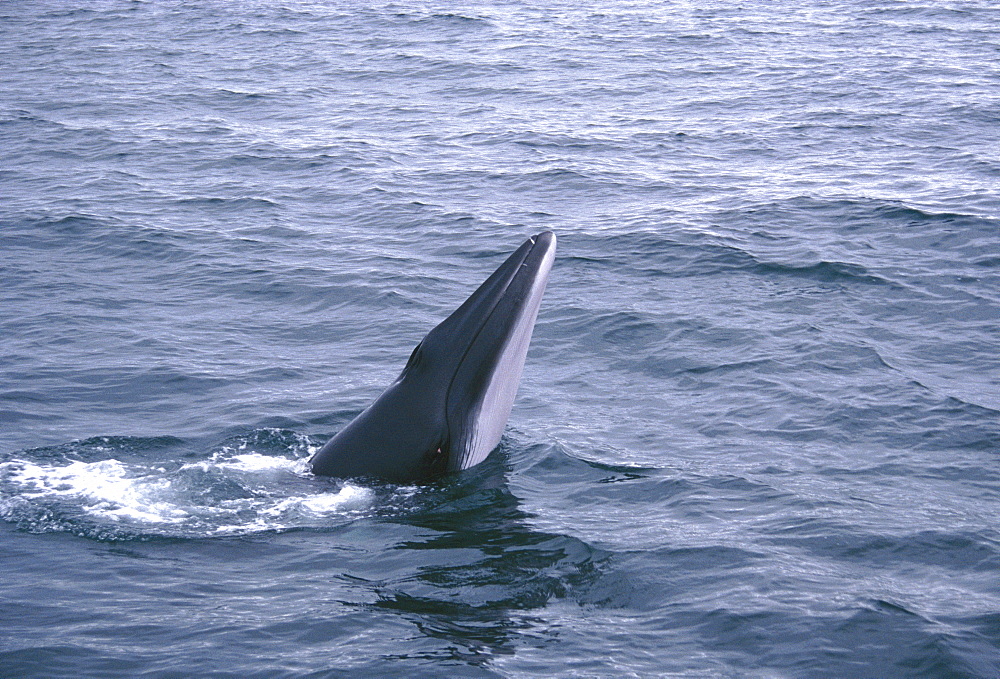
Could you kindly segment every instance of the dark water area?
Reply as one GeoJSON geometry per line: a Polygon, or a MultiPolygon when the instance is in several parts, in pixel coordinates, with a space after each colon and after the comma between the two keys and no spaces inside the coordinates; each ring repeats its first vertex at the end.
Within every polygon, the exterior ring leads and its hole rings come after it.
{"type": "Polygon", "coordinates": [[[993,2],[844,1],[772,3],[418,4],[279,3],[7,2],[0,7],[0,675],[6,677],[1000,677],[1000,9],[993,2]],[[396,377],[413,347],[527,236],[548,228],[560,245],[511,419],[500,447],[482,465],[429,485],[398,486],[311,477],[304,461],[396,377]]]}

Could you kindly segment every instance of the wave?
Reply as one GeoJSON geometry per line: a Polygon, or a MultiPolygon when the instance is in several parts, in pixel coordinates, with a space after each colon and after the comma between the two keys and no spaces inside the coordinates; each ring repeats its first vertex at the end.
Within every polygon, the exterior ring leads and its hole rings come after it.
{"type": "Polygon", "coordinates": [[[922,289],[953,282],[954,276],[967,276],[969,261],[984,268],[994,268],[997,259],[984,252],[991,244],[999,223],[995,218],[971,213],[936,211],[895,201],[862,198],[830,199],[801,196],[703,213],[697,217],[664,209],[661,224],[649,224],[648,219],[635,223],[628,232],[580,229],[563,241],[574,250],[562,258],[591,267],[608,267],[610,271],[630,271],[642,276],[691,277],[725,275],[742,272],[758,276],[792,277],[837,286],[872,285],[922,289]]]}
{"type": "MultiPolygon", "coordinates": [[[[321,527],[371,511],[376,491],[363,485],[316,478],[308,472],[306,457],[315,447],[309,439],[283,430],[260,430],[223,445],[206,459],[183,461],[192,454],[175,459],[181,441],[171,438],[99,437],[61,446],[24,451],[0,464],[0,518],[25,531],[39,533],[64,532],[99,540],[128,540],[167,537],[194,538],[241,535],[321,527]]],[[[409,491],[396,489],[393,493],[405,496],[409,491]]]]}

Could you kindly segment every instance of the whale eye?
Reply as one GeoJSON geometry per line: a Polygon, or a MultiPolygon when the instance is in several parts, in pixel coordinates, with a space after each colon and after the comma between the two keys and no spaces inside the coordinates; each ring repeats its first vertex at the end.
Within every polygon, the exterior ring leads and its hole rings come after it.
{"type": "Polygon", "coordinates": [[[424,465],[434,474],[443,474],[448,470],[449,458],[449,449],[447,441],[445,440],[433,446],[425,453],[424,465]]]}

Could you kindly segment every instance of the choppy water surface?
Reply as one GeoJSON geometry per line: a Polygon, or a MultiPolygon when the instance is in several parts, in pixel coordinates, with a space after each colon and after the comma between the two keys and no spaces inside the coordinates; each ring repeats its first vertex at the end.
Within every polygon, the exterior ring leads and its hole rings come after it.
{"type": "Polygon", "coordinates": [[[1000,675],[1000,161],[1000,12],[992,2],[844,1],[797,3],[444,4],[244,3],[8,2],[0,11],[0,675],[15,677],[627,676],[756,677],[988,677],[1000,675]],[[546,228],[557,232],[561,244],[510,425],[499,449],[480,467],[427,486],[381,486],[309,476],[304,461],[395,377],[416,341],[463,300],[523,238],[546,228]]]}

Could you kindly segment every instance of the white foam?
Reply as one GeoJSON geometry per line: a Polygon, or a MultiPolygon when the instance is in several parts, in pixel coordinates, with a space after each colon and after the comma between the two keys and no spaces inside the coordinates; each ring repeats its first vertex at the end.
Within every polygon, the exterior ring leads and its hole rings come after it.
{"type": "Polygon", "coordinates": [[[211,459],[199,462],[185,464],[180,469],[199,469],[205,471],[212,469],[232,470],[252,473],[259,472],[286,471],[298,474],[304,473],[307,469],[307,461],[252,453],[245,453],[233,455],[222,452],[213,455],[211,459]]]}
{"type": "Polygon", "coordinates": [[[79,500],[81,509],[89,514],[106,517],[116,521],[125,519],[149,523],[180,523],[188,517],[188,513],[175,505],[161,500],[161,495],[170,488],[168,481],[162,478],[131,477],[123,462],[113,459],[90,463],[74,462],[64,466],[51,466],[16,460],[0,465],[7,481],[17,487],[19,497],[36,498],[56,496],[71,497],[79,500]]]}
{"type": "Polygon", "coordinates": [[[322,525],[323,519],[330,518],[365,509],[371,506],[374,495],[370,489],[348,484],[336,492],[281,498],[255,499],[249,502],[242,500],[225,503],[233,511],[239,507],[245,511],[251,508],[256,516],[253,520],[246,523],[219,525],[212,531],[216,534],[241,534],[272,530],[285,530],[306,525],[322,525]]]}
{"type": "Polygon", "coordinates": [[[303,511],[319,516],[342,513],[345,508],[358,508],[366,505],[372,499],[372,492],[368,489],[351,485],[345,485],[338,492],[287,498],[276,503],[267,509],[263,509],[260,513],[271,516],[280,516],[292,511],[303,511]]]}
{"type": "Polygon", "coordinates": [[[277,469],[287,469],[292,467],[298,461],[283,458],[258,454],[242,454],[236,456],[227,464],[233,468],[248,471],[272,470],[277,469]]]}
{"type": "Polygon", "coordinates": [[[155,531],[161,526],[170,534],[178,529],[193,534],[244,534],[327,524],[331,518],[361,511],[371,506],[374,496],[370,489],[350,483],[331,490],[329,484],[305,483],[295,479],[290,486],[273,472],[290,472],[299,477],[309,478],[306,460],[247,453],[232,455],[216,454],[210,460],[187,464],[170,471],[163,467],[130,466],[114,459],[91,462],[73,462],[63,465],[45,465],[22,460],[15,460],[0,464],[0,499],[5,506],[14,501],[48,505],[51,500],[77,508],[100,523],[110,521],[116,524],[142,525],[155,531]],[[249,496],[212,499],[202,494],[191,495],[191,482],[203,473],[214,479],[229,477],[244,487],[249,496]]]}

